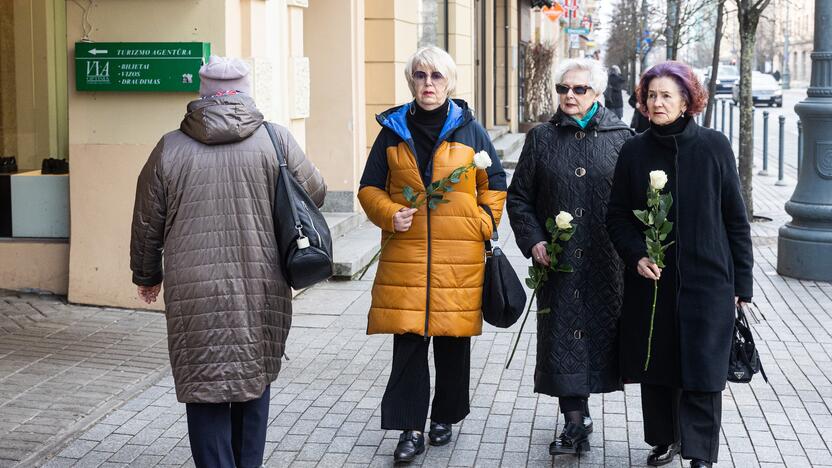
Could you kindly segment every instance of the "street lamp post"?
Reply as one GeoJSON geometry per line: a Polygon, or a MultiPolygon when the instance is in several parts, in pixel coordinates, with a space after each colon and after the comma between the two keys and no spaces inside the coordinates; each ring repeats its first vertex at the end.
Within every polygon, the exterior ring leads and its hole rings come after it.
{"type": "Polygon", "coordinates": [[[810,86],[807,92],[807,98],[797,104],[794,109],[803,123],[804,153],[795,191],[785,207],[788,214],[792,216],[792,221],[781,227],[779,231],[777,271],[782,275],[802,279],[821,281],[832,281],[832,211],[832,140],[828,139],[832,132],[832,27],[832,0],[815,0],[814,49],[812,55],[812,73],[810,86]]]}

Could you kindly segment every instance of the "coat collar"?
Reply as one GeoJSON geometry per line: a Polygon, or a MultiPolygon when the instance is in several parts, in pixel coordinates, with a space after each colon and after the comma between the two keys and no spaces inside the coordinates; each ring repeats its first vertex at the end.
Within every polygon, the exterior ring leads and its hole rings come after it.
{"type": "MultiPolygon", "coordinates": [[[[376,119],[380,125],[389,129],[399,136],[403,141],[412,142],[412,135],[407,125],[406,116],[414,104],[412,101],[406,104],[392,108],[376,116],[376,119]]],[[[472,120],[473,116],[466,102],[460,99],[451,99],[449,106],[448,115],[442,128],[439,135],[438,141],[442,141],[453,131],[472,120]]]]}
{"type": "Polygon", "coordinates": [[[678,134],[664,136],[655,131],[652,127],[645,131],[648,137],[656,144],[662,147],[675,150],[677,148],[685,145],[696,140],[699,137],[700,129],[694,118],[690,118],[687,124],[682,132],[678,134]]]}
{"type": "MultiPolygon", "coordinates": [[[[600,131],[623,130],[629,130],[629,126],[622,121],[613,113],[599,103],[598,108],[594,115],[583,130],[588,131],[595,130],[600,131]]],[[[579,124],[571,117],[562,112],[560,108],[550,120],[555,126],[568,127],[573,127],[578,130],[582,130],[579,124]]]]}

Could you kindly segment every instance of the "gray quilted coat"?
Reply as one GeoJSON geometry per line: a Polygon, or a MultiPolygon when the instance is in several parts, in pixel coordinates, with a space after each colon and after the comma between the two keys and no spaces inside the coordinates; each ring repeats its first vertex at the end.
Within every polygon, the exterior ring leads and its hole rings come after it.
{"type": "MultiPolygon", "coordinates": [[[[191,101],[179,130],[163,135],[138,177],[131,238],[131,266],[134,284],[149,286],[164,283],[169,352],[178,400],[185,403],[241,402],[259,398],[269,383],[277,379],[291,322],[291,291],[281,272],[273,225],[273,203],[278,172],[275,151],[263,123],[263,117],[249,96],[240,94],[191,101]]],[[[290,171],[319,206],[323,203],[326,188],[321,176],[286,129],[275,125],[290,171]]]]}
{"type": "Polygon", "coordinates": [[[538,294],[538,309],[551,308],[551,313],[538,316],[535,392],[556,396],[582,396],[621,389],[618,360],[617,331],[623,290],[622,265],[605,229],[605,219],[614,170],[620,148],[632,134],[630,129],[609,110],[600,107],[585,129],[581,129],[575,121],[559,111],[550,122],[534,128],[528,135],[507,195],[507,208],[512,228],[521,251],[528,258],[534,245],[549,238],[544,229],[546,218],[554,218],[560,210],[573,214],[576,229],[573,238],[565,244],[559,260],[574,267],[574,273],[551,273],[538,294]]]}

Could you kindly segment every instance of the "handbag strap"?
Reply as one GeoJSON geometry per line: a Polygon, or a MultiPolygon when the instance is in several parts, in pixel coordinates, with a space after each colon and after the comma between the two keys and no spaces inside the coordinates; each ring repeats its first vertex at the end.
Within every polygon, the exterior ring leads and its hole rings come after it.
{"type": "Polygon", "coordinates": [[[492,241],[497,242],[499,238],[498,230],[496,222],[491,209],[488,205],[479,205],[489,216],[491,220],[492,224],[492,235],[491,240],[485,240],[485,249],[487,254],[491,254],[493,250],[492,241]]]}
{"type": "Polygon", "coordinates": [[[296,202],[293,191],[289,189],[290,182],[288,178],[288,166],[284,156],[277,142],[277,136],[273,128],[270,123],[264,121],[264,125],[268,133],[276,153],[279,167],[279,175],[283,180],[283,189],[287,195],[292,216],[294,223],[300,238],[305,238],[296,206],[296,202]]]}

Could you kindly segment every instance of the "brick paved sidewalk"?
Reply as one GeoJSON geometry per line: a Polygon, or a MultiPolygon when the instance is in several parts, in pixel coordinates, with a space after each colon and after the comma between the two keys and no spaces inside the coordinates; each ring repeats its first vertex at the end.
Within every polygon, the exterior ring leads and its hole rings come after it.
{"type": "Polygon", "coordinates": [[[166,331],[163,314],[74,306],[67,305],[57,297],[12,293],[0,290],[0,467],[29,466],[44,455],[52,452],[95,420],[132,399],[139,389],[147,388],[167,373],[166,331]]]}
{"type": "MultiPolygon", "coordinates": [[[[719,467],[832,466],[832,284],[798,281],[776,275],[776,231],[787,219],[782,207],[795,187],[774,187],[772,178],[755,178],[755,203],[758,213],[775,221],[753,225],[755,252],[755,297],[761,320],[753,325],[771,386],[758,377],[749,385],[730,384],[723,396],[724,408],[719,467]]],[[[389,371],[392,346],[391,337],[365,335],[371,278],[367,281],[324,283],[296,297],[294,325],[287,344],[290,360],[273,386],[265,465],[272,467],[390,466],[398,433],[380,430],[380,403],[389,371]]],[[[456,430],[452,443],[444,447],[429,447],[413,466],[526,466],[613,467],[642,466],[649,448],[643,441],[638,386],[628,386],[624,392],[592,396],[590,406],[596,429],[591,437],[592,451],[581,458],[549,456],[547,447],[561,423],[555,398],[533,394],[535,317],[529,319],[514,364],[506,371],[504,364],[516,326],[509,332],[486,326],[484,334],[472,340],[471,413],[456,430]]],[[[184,406],[176,402],[169,372],[160,381],[76,436],[43,465],[50,467],[73,466],[193,466],[188,445],[184,406]]],[[[505,222],[501,229],[504,249],[522,276],[526,268],[505,222]]],[[[8,372],[0,359],[0,396],[8,372]]],[[[164,342],[160,338],[152,352],[164,356],[164,342]]],[[[110,317],[128,312],[104,311],[110,317]]],[[[88,398],[82,390],[71,395],[88,398]]],[[[0,435],[0,448],[8,444],[0,435]]]]}

